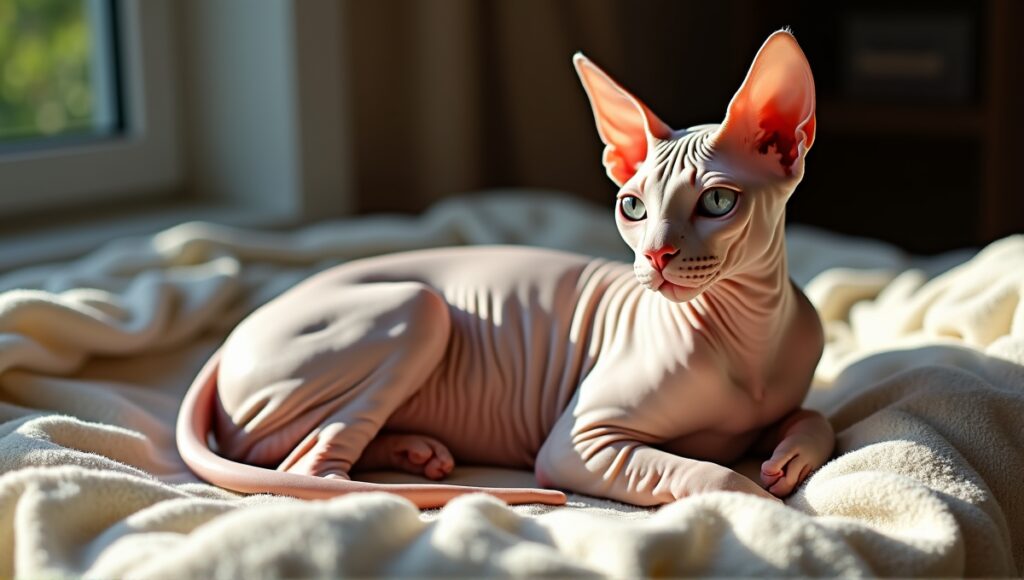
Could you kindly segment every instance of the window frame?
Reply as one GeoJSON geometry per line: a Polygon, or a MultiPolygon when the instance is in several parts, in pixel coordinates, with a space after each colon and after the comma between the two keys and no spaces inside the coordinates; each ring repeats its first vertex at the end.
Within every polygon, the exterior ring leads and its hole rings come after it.
{"type": "Polygon", "coordinates": [[[34,147],[0,154],[0,215],[7,216],[57,209],[61,206],[85,206],[91,203],[151,197],[179,188],[181,178],[181,167],[177,115],[178,106],[173,26],[168,25],[174,17],[170,0],[117,0],[114,8],[117,12],[118,55],[124,118],[122,131],[112,136],[65,143],[56,142],[53,147],[34,147]]]}

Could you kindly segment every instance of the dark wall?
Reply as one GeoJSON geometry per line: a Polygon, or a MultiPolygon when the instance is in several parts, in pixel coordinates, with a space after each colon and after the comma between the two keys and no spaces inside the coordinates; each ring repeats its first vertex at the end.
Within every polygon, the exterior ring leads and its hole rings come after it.
{"type": "Polygon", "coordinates": [[[1024,23],[1024,2],[997,0],[982,2],[817,2],[809,0],[694,2],[675,0],[440,0],[433,2],[381,0],[348,3],[358,175],[362,211],[418,211],[443,196],[481,188],[511,186],[561,189],[610,207],[615,190],[600,166],[601,145],[593,129],[589,107],[570,64],[571,53],[581,49],[637,95],[673,127],[719,121],[761,43],[773,31],[789,25],[812,63],[818,92],[818,138],[808,158],[806,177],[789,206],[789,220],[895,242],[913,251],[930,252],[983,243],[1008,233],[1024,231],[1024,189],[1014,181],[1017,166],[1024,162],[1024,118],[1016,105],[1024,102],[1020,65],[1024,60],[1024,46],[1013,23],[1024,23]]]}

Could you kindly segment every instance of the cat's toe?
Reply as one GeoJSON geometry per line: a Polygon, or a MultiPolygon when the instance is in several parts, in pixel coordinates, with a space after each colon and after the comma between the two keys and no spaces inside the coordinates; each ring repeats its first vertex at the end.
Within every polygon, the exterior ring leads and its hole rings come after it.
{"type": "Polygon", "coordinates": [[[452,463],[447,464],[440,459],[435,457],[426,464],[424,468],[423,475],[430,479],[435,480],[442,479],[449,475],[453,467],[452,463]]]}
{"type": "Polygon", "coordinates": [[[423,466],[435,456],[435,452],[427,442],[414,436],[404,437],[403,443],[396,445],[396,454],[403,455],[405,459],[414,465],[423,466]]]}

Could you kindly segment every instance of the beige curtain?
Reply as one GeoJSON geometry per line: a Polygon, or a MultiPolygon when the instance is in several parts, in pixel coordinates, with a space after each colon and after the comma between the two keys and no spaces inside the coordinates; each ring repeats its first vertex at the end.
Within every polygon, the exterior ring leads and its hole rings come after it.
{"type": "Polygon", "coordinates": [[[720,23],[736,8],[753,9],[753,1],[707,2],[600,0],[348,0],[343,11],[351,82],[357,177],[361,211],[417,211],[446,195],[488,187],[508,186],[553,188],[573,192],[594,201],[610,203],[614,190],[600,164],[601,145],[593,128],[590,110],[571,64],[571,55],[580,49],[651,105],[672,126],[718,121],[756,46],[756,40],[736,42],[750,35],[736,26],[720,27],[732,36],[712,46],[687,31],[720,23]],[[696,75],[687,73],[687,63],[697,59],[711,59],[696,75]]]}

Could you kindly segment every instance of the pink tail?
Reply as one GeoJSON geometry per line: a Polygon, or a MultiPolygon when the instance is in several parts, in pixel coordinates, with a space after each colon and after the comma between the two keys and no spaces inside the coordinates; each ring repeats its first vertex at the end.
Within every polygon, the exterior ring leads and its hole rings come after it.
{"type": "Polygon", "coordinates": [[[207,362],[185,395],[177,420],[176,435],[178,450],[185,462],[198,476],[218,486],[243,493],[274,493],[306,499],[323,499],[355,492],[383,491],[403,496],[422,508],[440,507],[455,497],[469,493],[488,493],[510,504],[538,503],[550,505],[563,505],[567,499],[562,492],[552,490],[517,488],[485,488],[438,484],[380,484],[301,475],[277,471],[236,462],[222,457],[213,452],[207,443],[212,421],[214,398],[216,394],[216,378],[220,355],[219,350],[207,362]]]}

